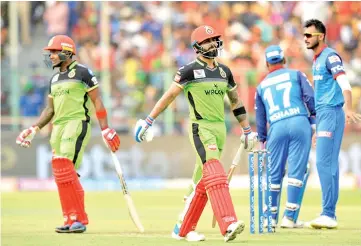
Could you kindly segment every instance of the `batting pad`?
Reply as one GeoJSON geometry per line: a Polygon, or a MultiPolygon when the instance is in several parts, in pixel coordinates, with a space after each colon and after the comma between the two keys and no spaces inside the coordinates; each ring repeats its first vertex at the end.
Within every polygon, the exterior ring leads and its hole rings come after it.
{"type": "Polygon", "coordinates": [[[211,159],[204,164],[203,171],[203,178],[206,190],[208,194],[214,214],[216,218],[221,231],[222,235],[225,235],[228,227],[230,224],[237,221],[237,219],[231,197],[229,192],[229,188],[226,174],[221,163],[217,160],[211,159]]]}
{"type": "Polygon", "coordinates": [[[84,224],[88,224],[88,219],[84,207],[84,191],[79,181],[76,171],[75,171],[73,162],[69,159],[62,157],[53,157],[52,162],[52,167],[53,173],[58,189],[58,191],[64,218],[65,221],[64,224],[72,224],[75,220],[84,224]]]}
{"type": "Polygon", "coordinates": [[[195,189],[187,199],[184,211],[182,215],[181,221],[182,221],[180,228],[179,235],[181,237],[185,237],[190,231],[194,231],[196,227],[202,213],[207,203],[208,199],[205,188],[203,180],[200,180],[195,189]]]}

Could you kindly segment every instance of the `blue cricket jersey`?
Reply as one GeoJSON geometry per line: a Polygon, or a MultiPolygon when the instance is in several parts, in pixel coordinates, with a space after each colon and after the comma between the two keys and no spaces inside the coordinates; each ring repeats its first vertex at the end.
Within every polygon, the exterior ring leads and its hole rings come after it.
{"type": "Polygon", "coordinates": [[[267,140],[267,122],[271,125],[276,122],[291,117],[303,115],[306,117],[316,115],[313,89],[305,74],[299,71],[280,67],[280,68],[269,73],[262,82],[258,85],[256,93],[255,106],[256,114],[257,130],[261,143],[267,140]],[[307,110],[305,105],[305,103],[307,106],[307,110]]]}
{"type": "Polygon", "coordinates": [[[343,107],[344,101],[342,90],[336,80],[337,76],[345,73],[342,61],[340,57],[335,50],[332,49],[325,46],[323,50],[317,55],[314,58],[312,69],[313,71],[313,77],[315,89],[315,100],[316,110],[326,106],[331,106],[333,107],[338,106],[343,107]]]}

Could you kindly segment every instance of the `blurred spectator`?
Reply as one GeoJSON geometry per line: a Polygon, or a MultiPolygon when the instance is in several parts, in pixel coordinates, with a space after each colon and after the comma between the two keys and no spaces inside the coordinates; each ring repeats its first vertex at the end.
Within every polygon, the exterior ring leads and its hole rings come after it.
{"type": "MultiPolygon", "coordinates": [[[[47,2],[43,19],[47,27],[46,34],[50,36],[67,33],[74,38],[78,47],[78,60],[91,68],[98,76],[101,84],[102,58],[109,59],[112,87],[112,108],[118,129],[124,132],[130,129],[126,124],[132,124],[135,118],[143,115],[147,108],[152,107],[158,97],[172,80],[177,67],[187,64],[196,57],[190,43],[190,35],[194,28],[204,24],[212,26],[223,34],[224,48],[220,61],[231,67],[240,95],[244,101],[252,122],[254,118],[253,107],[255,87],[267,72],[264,60],[264,49],[270,44],[280,44],[286,54],[288,67],[298,69],[304,72],[312,79],[312,53],[305,48],[302,34],[304,20],[311,18],[318,18],[326,24],[327,30],[326,42],[331,47],[336,49],[343,58],[347,73],[353,89],[354,107],[361,109],[361,31],[361,2],[326,2],[322,1],[304,2],[269,2],[265,1],[249,2],[109,2],[110,40],[111,45],[108,50],[100,45],[100,18],[102,2],[47,2]]],[[[187,123],[183,120],[189,109],[183,105],[185,98],[179,97],[171,107],[176,111],[175,126],[181,134],[187,123]]],[[[7,3],[1,2],[1,39],[2,55],[7,41],[8,29],[7,3]]],[[[40,4],[36,12],[32,4],[32,18],[38,19],[42,12],[40,4]]],[[[229,121],[231,131],[239,133],[237,122],[229,121]]],[[[2,92],[2,103],[7,101],[6,94],[2,92]]],[[[361,130],[360,124],[352,129],[361,130]]]]}
{"type": "Polygon", "coordinates": [[[24,93],[20,98],[20,102],[21,114],[23,116],[29,117],[34,116],[39,116],[44,105],[44,95],[41,91],[41,90],[35,88],[32,82],[27,82],[29,83],[26,83],[23,89],[24,93]]]}
{"type": "Polygon", "coordinates": [[[47,33],[48,37],[52,37],[59,34],[67,34],[68,32],[69,12],[69,8],[67,3],[66,2],[54,1],[48,1],[46,2],[47,6],[44,15],[44,21],[46,22],[47,26],[47,33]]]}

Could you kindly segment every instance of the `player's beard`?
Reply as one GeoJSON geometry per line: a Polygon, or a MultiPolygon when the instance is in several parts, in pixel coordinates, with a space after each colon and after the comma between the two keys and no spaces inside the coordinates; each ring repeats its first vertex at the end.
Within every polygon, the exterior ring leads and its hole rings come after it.
{"type": "Polygon", "coordinates": [[[316,49],[319,45],[319,41],[317,39],[316,41],[312,46],[308,46],[307,49],[312,49],[312,50],[316,49]]]}
{"type": "Polygon", "coordinates": [[[210,50],[206,52],[205,51],[202,55],[207,58],[216,58],[218,55],[218,49],[216,48],[217,49],[210,50]]]}

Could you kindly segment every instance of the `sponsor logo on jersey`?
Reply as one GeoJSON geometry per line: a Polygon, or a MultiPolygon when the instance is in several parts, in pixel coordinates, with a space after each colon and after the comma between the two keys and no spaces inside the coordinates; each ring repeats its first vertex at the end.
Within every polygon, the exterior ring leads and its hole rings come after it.
{"type": "Polygon", "coordinates": [[[52,78],[51,83],[53,83],[57,81],[58,81],[59,75],[60,74],[57,74],[52,78]]]}
{"type": "Polygon", "coordinates": [[[68,74],[68,77],[71,78],[73,78],[75,75],[75,69],[71,70],[68,74]]]}
{"type": "Polygon", "coordinates": [[[338,65],[331,68],[332,73],[336,73],[338,71],[344,71],[344,67],[342,65],[338,65]]]}
{"type": "Polygon", "coordinates": [[[328,59],[331,64],[337,62],[341,62],[340,58],[338,57],[340,56],[334,55],[332,57],[331,55],[328,59]]]}
{"type": "Polygon", "coordinates": [[[214,151],[218,149],[216,144],[209,144],[207,147],[208,149],[214,151]]]}
{"type": "Polygon", "coordinates": [[[316,75],[314,76],[313,77],[314,81],[322,80],[323,78],[323,76],[321,75],[316,75]]]}
{"type": "Polygon", "coordinates": [[[270,120],[271,122],[284,118],[299,114],[300,114],[300,108],[298,107],[294,107],[296,108],[290,108],[276,113],[270,116],[270,120]]]}
{"type": "Polygon", "coordinates": [[[226,74],[224,70],[220,67],[219,66],[220,74],[223,78],[226,78],[226,74]]]}
{"type": "Polygon", "coordinates": [[[195,80],[196,79],[200,78],[204,78],[206,77],[204,69],[200,69],[196,70],[193,70],[195,80]]]}
{"type": "Polygon", "coordinates": [[[55,97],[66,95],[66,94],[70,94],[70,90],[68,89],[60,89],[52,93],[52,96],[55,97]]]}
{"type": "Polygon", "coordinates": [[[317,137],[324,137],[331,138],[332,136],[332,132],[326,131],[321,131],[317,132],[317,137]]]}

